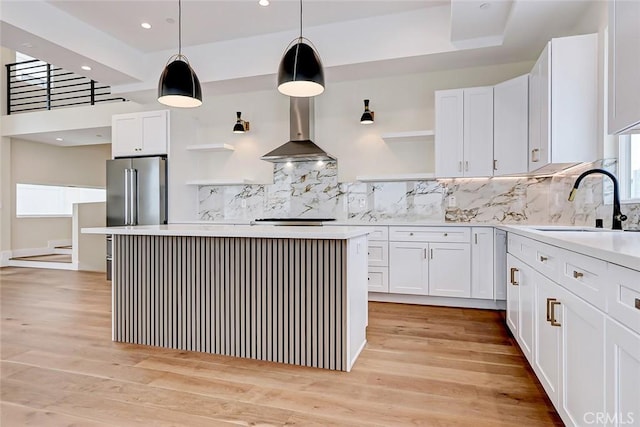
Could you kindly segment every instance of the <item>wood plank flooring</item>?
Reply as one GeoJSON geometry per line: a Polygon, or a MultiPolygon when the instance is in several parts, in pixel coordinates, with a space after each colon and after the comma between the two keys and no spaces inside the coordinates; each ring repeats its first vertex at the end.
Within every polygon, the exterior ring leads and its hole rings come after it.
{"type": "Polygon", "coordinates": [[[1,347],[0,352],[0,423],[3,427],[22,426],[283,426],[394,426],[413,425],[436,426],[559,426],[563,425],[506,329],[500,312],[380,303],[370,303],[368,343],[351,373],[337,372],[198,353],[117,343],[111,341],[110,317],[111,291],[104,274],[44,269],[4,268],[0,270],[1,347]]]}

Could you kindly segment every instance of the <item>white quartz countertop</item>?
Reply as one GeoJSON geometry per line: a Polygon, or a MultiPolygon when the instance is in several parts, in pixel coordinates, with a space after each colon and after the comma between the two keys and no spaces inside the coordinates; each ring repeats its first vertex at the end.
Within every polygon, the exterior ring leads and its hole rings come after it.
{"type": "Polygon", "coordinates": [[[164,225],[131,226],[83,228],[81,233],[92,234],[179,236],[229,237],[264,238],[325,239],[348,239],[366,235],[374,230],[370,228],[342,226],[307,226],[233,225],[174,224],[164,225]]]}
{"type": "MultiPolygon", "coordinates": [[[[495,227],[500,229],[537,240],[555,246],[600,259],[618,265],[640,271],[640,232],[629,232],[605,230],[601,231],[553,231],[553,226],[514,226],[503,225],[495,227]],[[545,228],[552,231],[540,231],[535,228],[545,228]]],[[[571,228],[558,226],[557,229],[565,230],[571,228]]],[[[589,229],[586,227],[574,227],[578,229],[589,229]]]]}

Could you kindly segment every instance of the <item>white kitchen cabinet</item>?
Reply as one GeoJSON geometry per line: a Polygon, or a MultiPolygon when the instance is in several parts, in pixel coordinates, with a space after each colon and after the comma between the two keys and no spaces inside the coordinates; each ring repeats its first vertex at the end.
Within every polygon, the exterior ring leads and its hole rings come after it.
{"type": "Polygon", "coordinates": [[[166,155],[168,150],[169,132],[169,111],[166,110],[114,115],[112,118],[112,157],[136,156],[153,155],[166,155]]]}
{"type": "Polygon", "coordinates": [[[484,299],[494,299],[494,289],[495,285],[494,272],[494,230],[490,227],[472,227],[471,232],[472,237],[471,246],[471,298],[484,299]]]}
{"type": "Polygon", "coordinates": [[[388,241],[375,241],[369,240],[368,245],[368,265],[380,267],[381,266],[388,266],[388,241]]]}
{"type": "Polygon", "coordinates": [[[469,266],[471,259],[470,248],[468,243],[429,243],[429,266],[428,270],[429,280],[429,295],[433,296],[456,297],[460,297],[467,298],[471,297],[471,279],[469,266]]]}
{"type": "Polygon", "coordinates": [[[640,67],[640,1],[636,0],[609,0],[608,51],[609,82],[608,97],[608,134],[615,134],[624,133],[640,129],[640,81],[638,74],[640,67]]]}
{"type": "Polygon", "coordinates": [[[607,425],[616,427],[629,426],[640,426],[640,335],[626,328],[612,319],[607,319],[606,323],[605,346],[606,370],[605,374],[606,398],[606,413],[609,417],[607,425]]]}
{"type": "Polygon", "coordinates": [[[389,288],[388,267],[382,267],[368,266],[368,292],[382,292],[384,293],[389,292],[389,288]]]}
{"type": "Polygon", "coordinates": [[[529,171],[551,172],[577,162],[592,162],[598,158],[598,134],[597,130],[598,118],[598,79],[597,56],[598,44],[597,33],[553,39],[548,43],[531,71],[529,82],[529,171]]]}
{"type": "Polygon", "coordinates": [[[395,293],[423,295],[429,295],[429,260],[427,255],[429,248],[429,244],[420,242],[389,242],[389,263],[390,267],[389,276],[389,291],[395,293]]]}
{"type": "Polygon", "coordinates": [[[504,230],[494,229],[494,283],[495,281],[494,294],[496,300],[506,300],[507,296],[507,279],[504,272],[507,271],[507,234],[504,230]]]}
{"type": "Polygon", "coordinates": [[[602,280],[606,286],[600,286],[599,289],[605,289],[607,294],[606,298],[608,314],[613,318],[625,325],[636,333],[640,334],[640,271],[634,270],[609,263],[607,269],[606,280],[602,280]]]}
{"type": "Polygon", "coordinates": [[[533,275],[533,269],[517,258],[508,253],[507,260],[508,275],[507,294],[507,323],[527,360],[532,364],[532,360],[534,344],[535,312],[535,283],[533,275]]]}
{"type": "Polygon", "coordinates": [[[477,87],[472,88],[448,90],[435,92],[436,127],[435,134],[435,171],[437,177],[473,177],[492,176],[493,164],[493,87],[477,87]]]}
{"type": "Polygon", "coordinates": [[[494,86],[494,111],[493,115],[494,125],[494,134],[493,151],[494,155],[493,176],[500,176],[524,173],[528,171],[529,109],[529,75],[527,74],[498,84],[494,86]]]}

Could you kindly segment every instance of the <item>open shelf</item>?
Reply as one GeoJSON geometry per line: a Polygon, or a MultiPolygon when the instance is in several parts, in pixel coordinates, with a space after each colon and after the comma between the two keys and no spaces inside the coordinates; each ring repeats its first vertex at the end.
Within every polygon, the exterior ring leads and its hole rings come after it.
{"type": "Polygon", "coordinates": [[[415,140],[420,138],[431,137],[435,135],[435,132],[432,130],[420,130],[416,131],[412,131],[398,132],[387,133],[381,134],[381,137],[389,142],[394,141],[415,140]]]}
{"type": "Polygon", "coordinates": [[[404,181],[412,181],[431,180],[435,179],[435,173],[413,173],[411,174],[400,174],[378,175],[364,175],[356,176],[356,181],[367,182],[381,182],[404,181]]]}
{"type": "Polygon", "coordinates": [[[221,143],[219,144],[201,144],[189,145],[185,148],[189,151],[216,151],[220,152],[227,151],[234,151],[235,149],[233,145],[221,143]]]}
{"type": "Polygon", "coordinates": [[[208,185],[219,186],[244,185],[248,184],[252,184],[255,182],[251,179],[203,179],[201,180],[191,180],[186,182],[187,185],[192,185],[203,186],[208,185]]]}

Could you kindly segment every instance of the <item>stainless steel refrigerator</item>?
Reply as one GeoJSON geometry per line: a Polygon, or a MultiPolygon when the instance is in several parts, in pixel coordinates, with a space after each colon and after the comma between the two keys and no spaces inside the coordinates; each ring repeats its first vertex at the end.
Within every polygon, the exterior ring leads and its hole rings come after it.
{"type": "MultiPolygon", "coordinates": [[[[167,159],[163,156],[149,157],[121,158],[107,161],[107,226],[148,225],[167,224],[167,159]]],[[[111,281],[111,267],[112,245],[111,236],[107,236],[107,279],[111,281]]]]}

